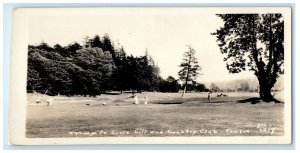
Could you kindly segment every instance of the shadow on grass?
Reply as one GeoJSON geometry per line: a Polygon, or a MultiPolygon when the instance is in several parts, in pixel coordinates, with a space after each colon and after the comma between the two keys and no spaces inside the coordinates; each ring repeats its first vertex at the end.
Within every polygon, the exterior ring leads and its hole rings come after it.
{"type": "Polygon", "coordinates": [[[261,99],[257,97],[251,97],[253,98],[242,99],[244,100],[239,100],[236,102],[241,103],[248,103],[255,104],[261,102],[261,99]]]}
{"type": "Polygon", "coordinates": [[[168,105],[177,104],[183,104],[183,102],[158,102],[160,103],[155,103],[158,104],[168,105]]]}
{"type": "Polygon", "coordinates": [[[121,95],[123,93],[115,92],[108,92],[104,93],[104,95],[121,95]]]}
{"type": "Polygon", "coordinates": [[[201,102],[204,103],[208,103],[212,104],[217,103],[225,103],[234,102],[232,101],[218,101],[212,102],[214,101],[210,102],[201,102]]]}
{"type": "MultiPolygon", "coordinates": [[[[239,100],[236,102],[241,103],[247,103],[256,104],[261,102],[265,102],[266,101],[264,101],[261,99],[257,97],[251,97],[253,98],[242,99],[244,100],[239,100]]],[[[272,101],[267,102],[266,103],[274,102],[277,103],[285,103],[274,98],[272,101]]]]}
{"type": "Polygon", "coordinates": [[[158,104],[187,104],[194,103],[192,104],[199,103],[211,104],[230,103],[235,102],[235,100],[221,99],[217,99],[210,101],[212,102],[207,101],[207,99],[205,98],[188,98],[186,99],[171,99],[163,101],[157,101],[153,103],[158,104]]]}
{"type": "Polygon", "coordinates": [[[162,101],[158,101],[152,102],[155,104],[171,105],[174,104],[181,104],[186,103],[181,99],[168,99],[170,100],[162,101]]]}

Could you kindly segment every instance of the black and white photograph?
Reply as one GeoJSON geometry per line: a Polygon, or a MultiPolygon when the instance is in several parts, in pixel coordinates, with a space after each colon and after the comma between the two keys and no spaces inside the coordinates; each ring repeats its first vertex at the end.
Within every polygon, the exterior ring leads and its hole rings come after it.
{"type": "Polygon", "coordinates": [[[14,144],[30,145],[45,144],[174,144],[291,144],[291,8],[285,7],[161,7],[100,7],[98,8],[22,8],[14,10],[11,61],[10,120],[10,141],[14,144]]]}

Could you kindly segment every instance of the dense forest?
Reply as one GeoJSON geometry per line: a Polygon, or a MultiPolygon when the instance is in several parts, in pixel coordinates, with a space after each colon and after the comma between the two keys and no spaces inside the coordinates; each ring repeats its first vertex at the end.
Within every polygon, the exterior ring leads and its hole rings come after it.
{"type": "MultiPolygon", "coordinates": [[[[37,92],[50,95],[56,95],[58,94],[71,96],[72,95],[94,96],[113,91],[141,92],[146,91],[173,92],[178,92],[182,87],[174,77],[170,76],[166,79],[163,79],[159,74],[159,69],[146,49],[145,55],[136,57],[132,55],[127,55],[123,47],[116,47],[110,38],[108,34],[101,37],[97,35],[90,39],[86,39],[85,44],[81,45],[77,42],[64,46],[57,44],[52,47],[43,42],[36,46],[32,45],[28,45],[28,65],[27,88],[27,92],[37,92]]],[[[187,91],[207,91],[205,85],[194,81],[187,86],[187,91]]]]}

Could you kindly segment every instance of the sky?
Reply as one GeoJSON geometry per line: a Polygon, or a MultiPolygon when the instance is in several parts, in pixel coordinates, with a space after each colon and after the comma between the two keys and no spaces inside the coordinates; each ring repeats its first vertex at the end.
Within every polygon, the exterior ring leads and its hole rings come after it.
{"type": "Polygon", "coordinates": [[[210,34],[216,31],[223,24],[222,20],[215,15],[215,11],[204,9],[120,9],[116,8],[112,9],[104,9],[100,8],[92,12],[86,11],[66,12],[56,12],[52,14],[43,15],[43,14],[31,17],[29,23],[29,44],[36,45],[43,41],[47,43],[52,47],[54,44],[67,45],[76,41],[82,44],[86,36],[92,37],[96,35],[103,36],[106,32],[110,37],[116,46],[123,46],[128,55],[140,56],[145,54],[146,48],[160,69],[160,75],[164,78],[170,75],[178,79],[179,64],[182,62],[183,53],[188,50],[187,44],[196,49],[196,54],[199,64],[202,68],[201,74],[196,80],[200,82],[204,82],[227,81],[246,78],[253,76],[253,73],[247,71],[239,74],[229,74],[223,59],[224,55],[221,54],[216,41],[216,37],[210,34]]]}

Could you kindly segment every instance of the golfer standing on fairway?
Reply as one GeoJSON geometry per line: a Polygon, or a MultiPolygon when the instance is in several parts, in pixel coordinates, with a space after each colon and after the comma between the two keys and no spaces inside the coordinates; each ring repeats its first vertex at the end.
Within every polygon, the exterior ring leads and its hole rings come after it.
{"type": "Polygon", "coordinates": [[[208,101],[210,104],[211,100],[211,91],[209,91],[208,94],[208,101]]]}

